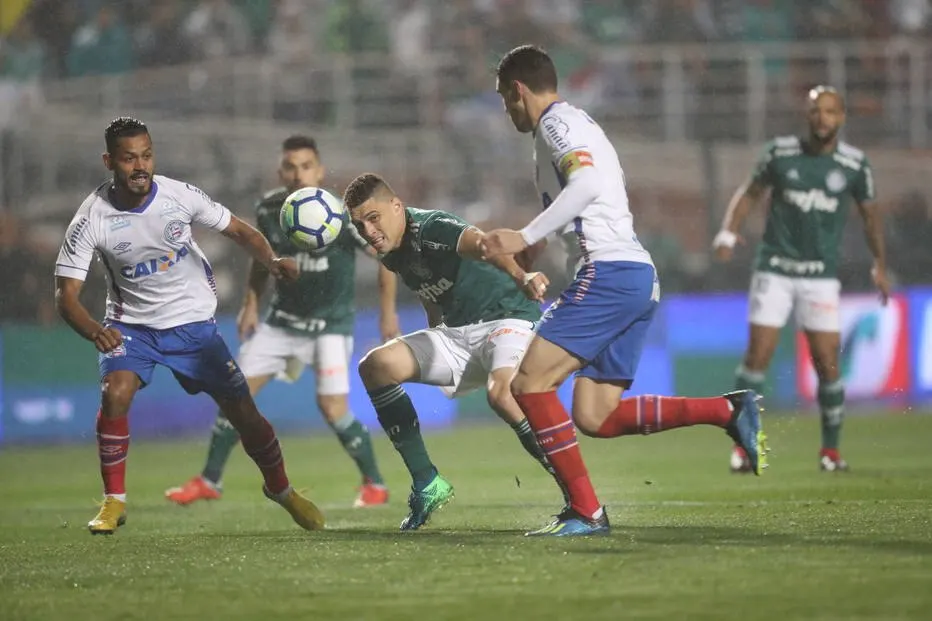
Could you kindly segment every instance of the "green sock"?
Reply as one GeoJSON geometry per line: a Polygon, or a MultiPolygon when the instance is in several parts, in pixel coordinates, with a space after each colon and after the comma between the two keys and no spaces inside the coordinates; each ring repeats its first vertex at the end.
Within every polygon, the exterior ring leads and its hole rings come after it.
{"type": "Polygon", "coordinates": [[[212,432],[207,460],[201,476],[216,485],[220,483],[225,465],[233,450],[239,441],[239,434],[225,417],[218,413],[212,432]]]}
{"type": "Polygon", "coordinates": [[[378,469],[369,430],[350,412],[330,425],[346,451],[356,464],[366,483],[372,483],[380,485],[385,484],[378,469]]]}
{"type": "Polygon", "coordinates": [[[839,445],[840,433],[844,416],[844,407],[845,393],[842,379],[824,384],[820,382],[818,390],[818,401],[820,408],[822,432],[822,449],[837,449],[839,445]]]}
{"type": "Polygon", "coordinates": [[[567,491],[557,476],[554,468],[547,458],[537,439],[536,435],[531,428],[526,418],[517,423],[510,424],[526,452],[536,460],[555,480],[563,495],[565,500],[569,501],[569,496],[567,491]]]}
{"type": "Polygon", "coordinates": [[[765,382],[765,374],[761,372],[751,371],[742,364],[736,369],[735,390],[752,390],[759,394],[763,394],[765,382]]]}
{"type": "Polygon", "coordinates": [[[381,425],[403,460],[412,477],[415,489],[420,490],[426,487],[438,473],[430,459],[420,433],[417,414],[409,397],[400,385],[394,384],[369,391],[370,398],[381,425]]]}

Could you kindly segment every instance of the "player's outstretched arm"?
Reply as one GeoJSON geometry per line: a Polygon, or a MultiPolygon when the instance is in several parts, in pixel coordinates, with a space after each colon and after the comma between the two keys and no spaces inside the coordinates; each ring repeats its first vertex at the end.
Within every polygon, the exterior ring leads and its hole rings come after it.
{"type": "Polygon", "coordinates": [[[732,258],[734,246],[741,240],[739,231],[751,208],[757,203],[767,190],[767,186],[756,178],[751,178],[737,189],[730,201],[723,219],[720,231],[713,240],[713,248],[716,258],[721,261],[727,261],[732,258]]]}
{"type": "Polygon", "coordinates": [[[885,306],[889,298],[890,288],[886,273],[885,243],[881,210],[875,201],[857,201],[857,207],[863,222],[866,241],[874,259],[874,265],[872,269],[872,277],[880,292],[882,302],[885,306]]]}
{"type": "Polygon", "coordinates": [[[503,254],[488,256],[485,249],[486,235],[476,227],[470,227],[463,232],[457,245],[457,253],[466,258],[485,261],[489,263],[508,275],[513,280],[529,299],[543,301],[549,281],[543,273],[537,272],[527,272],[517,262],[513,254],[503,254]]]}
{"type": "Polygon", "coordinates": [[[246,340],[255,332],[259,322],[259,304],[262,296],[266,289],[270,275],[268,269],[254,258],[250,262],[250,267],[247,279],[247,285],[243,303],[237,318],[237,327],[240,340],[246,340]]]}
{"type": "Polygon", "coordinates": [[[297,263],[293,257],[277,257],[266,238],[255,228],[236,216],[232,216],[229,224],[221,233],[235,242],[249,252],[253,259],[268,270],[270,274],[276,278],[286,278],[292,280],[296,279],[298,275],[297,263]]]}
{"type": "Polygon", "coordinates": [[[400,330],[396,307],[397,287],[397,276],[380,263],[379,265],[378,278],[380,309],[380,330],[383,341],[387,341],[400,335],[400,330]]]}
{"type": "Polygon", "coordinates": [[[56,275],[55,282],[55,306],[58,313],[62,318],[74,331],[87,340],[93,342],[98,350],[103,353],[109,352],[119,346],[123,340],[119,331],[111,327],[106,327],[92,317],[80,300],[80,293],[84,283],[80,280],[56,275]]]}

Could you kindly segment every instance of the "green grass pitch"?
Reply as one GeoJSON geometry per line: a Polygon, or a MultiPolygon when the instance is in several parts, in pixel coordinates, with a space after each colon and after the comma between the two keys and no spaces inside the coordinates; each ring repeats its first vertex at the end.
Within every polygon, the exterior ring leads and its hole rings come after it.
{"type": "Polygon", "coordinates": [[[164,502],[162,490],[187,478],[201,467],[205,442],[139,442],[131,445],[128,480],[130,507],[128,524],[112,537],[91,537],[86,530],[99,488],[96,452],[92,445],[0,450],[0,617],[4,620],[89,620],[454,619],[626,619],[881,620],[932,619],[932,416],[882,414],[850,417],[842,441],[852,472],[824,474],[817,470],[818,422],[816,417],[767,416],[772,465],[761,478],[727,473],[728,441],[722,432],[709,428],[679,430],[653,436],[581,441],[592,475],[615,528],[608,538],[527,540],[521,533],[544,523],[560,506],[555,486],[525,455],[507,426],[493,424],[428,435],[427,441],[437,465],[456,487],[457,499],[420,532],[401,534],[396,529],[405,512],[406,478],[400,461],[379,431],[376,447],[394,495],[388,508],[349,509],[356,482],[351,463],[331,436],[285,437],[283,443],[292,480],[323,506],[329,518],[328,531],[307,534],[293,525],[285,512],[260,496],[258,475],[241,450],[233,456],[222,501],[181,509],[164,502]]]}

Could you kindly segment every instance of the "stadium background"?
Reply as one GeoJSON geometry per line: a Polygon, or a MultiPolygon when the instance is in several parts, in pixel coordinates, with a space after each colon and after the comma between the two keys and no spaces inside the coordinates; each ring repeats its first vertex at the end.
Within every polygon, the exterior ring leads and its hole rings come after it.
{"type": "MultiPolygon", "coordinates": [[[[714,394],[729,387],[746,338],[744,292],[764,210],[753,212],[747,243],[729,266],[713,265],[708,248],[730,194],[742,180],[764,140],[773,134],[805,131],[799,102],[810,85],[827,81],[847,94],[849,107],[848,140],[868,151],[886,218],[890,270],[898,295],[882,309],[868,286],[870,260],[856,213],[851,216],[842,251],[844,372],[854,404],[884,402],[895,412],[926,408],[932,397],[932,231],[928,207],[932,178],[928,175],[932,92],[932,6],[928,0],[586,0],[412,0],[164,0],[156,4],[135,0],[5,0],[0,7],[0,292],[0,443],[92,439],[98,392],[94,351],[58,321],[51,306],[52,264],[66,224],[83,197],[105,176],[100,161],[103,128],[114,115],[133,114],[151,125],[160,173],[192,181],[250,221],[255,196],[272,185],[279,142],[292,132],[316,135],[335,192],[363,169],[385,173],[408,204],[452,210],[483,226],[520,224],[539,209],[531,181],[530,144],[511,130],[493,90],[494,60],[515,44],[531,41],[547,46],[559,65],[564,96],[587,109],[607,128],[623,158],[639,235],[654,255],[665,291],[662,311],[652,331],[635,392],[714,394]]],[[[135,402],[134,436],[206,432],[214,410],[206,398],[188,399],[165,373],[135,402]]],[[[812,413],[812,374],[799,341],[787,330],[770,374],[770,399],[783,410],[812,413]]],[[[240,302],[247,258],[228,241],[208,234],[201,240],[217,271],[224,334],[236,341],[231,317],[240,302]]],[[[323,425],[306,404],[314,383],[307,373],[296,391],[278,383],[262,393],[259,403],[279,428],[304,429],[323,425]]],[[[426,425],[492,419],[480,394],[452,403],[434,389],[412,390],[426,425]]],[[[374,265],[362,260],[357,286],[360,308],[356,356],[377,342],[373,308],[374,265]]],[[[399,302],[406,330],[423,324],[414,298],[402,292],[399,302]]],[[[90,278],[84,299],[101,314],[104,282],[99,272],[90,278]]],[[[351,402],[359,417],[374,423],[372,409],[358,389],[351,402]]],[[[558,248],[549,249],[546,270],[555,275],[563,265],[558,248]]]]}

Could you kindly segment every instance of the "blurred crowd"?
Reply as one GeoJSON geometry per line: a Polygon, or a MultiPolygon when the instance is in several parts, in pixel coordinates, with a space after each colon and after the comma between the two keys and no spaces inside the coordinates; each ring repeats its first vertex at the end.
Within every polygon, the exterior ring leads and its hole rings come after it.
{"type": "MultiPolygon", "coordinates": [[[[329,79],[307,68],[308,62],[343,54],[390,59],[392,94],[370,104],[368,119],[400,126],[422,122],[425,108],[459,150],[460,185],[454,181],[448,191],[458,203],[510,204],[508,180],[486,177],[488,148],[501,136],[501,105],[491,88],[490,69],[500,55],[518,42],[543,44],[553,56],[570,98],[604,117],[631,115],[639,106],[656,106],[642,97],[644,90],[665,88],[660,74],[625,62],[607,68],[599,51],[632,44],[735,42],[783,43],[841,39],[926,40],[932,35],[932,0],[32,0],[22,18],[0,35],[0,270],[3,275],[0,320],[53,321],[50,275],[57,241],[3,210],[3,183],[16,143],[9,137],[17,109],[31,109],[42,100],[42,82],[89,76],[103,76],[239,57],[270,59],[277,68],[275,120],[330,123],[335,111],[307,98],[309,82],[329,79]],[[427,93],[415,86],[439,55],[451,60],[439,77],[436,90],[427,93]]],[[[655,257],[667,292],[744,287],[751,249],[732,268],[709,269],[706,237],[690,247],[658,210],[649,208],[651,201],[703,212],[709,208],[700,196],[671,199],[637,195],[640,188],[632,188],[634,203],[640,206],[638,233],[655,257]]],[[[888,204],[891,265],[900,284],[927,282],[932,271],[932,253],[927,250],[932,233],[926,196],[906,190],[888,204]]],[[[688,110],[686,138],[703,139],[703,128],[727,140],[734,113],[714,95],[716,85],[703,77],[706,65],[686,63],[686,81],[695,91],[694,105],[704,116],[688,110]],[[717,119],[719,113],[726,122],[704,124],[691,119],[717,119]]],[[[868,86],[865,98],[849,94],[861,127],[870,123],[870,111],[880,109],[886,89],[884,67],[864,57],[847,70],[868,86]]],[[[869,258],[855,220],[845,238],[842,278],[847,285],[868,287],[869,258]]],[[[767,80],[789,72],[779,59],[766,61],[767,80]]],[[[743,81],[747,71],[737,64],[717,72],[743,81]]],[[[883,131],[902,114],[888,112],[883,131]]],[[[97,302],[105,289],[92,282],[97,302]]],[[[236,302],[220,295],[226,311],[236,302]]],[[[365,66],[351,76],[365,81],[365,66]]],[[[700,215],[696,230],[708,228],[700,215]]],[[[182,100],[165,105],[184,106],[182,100]]]]}

